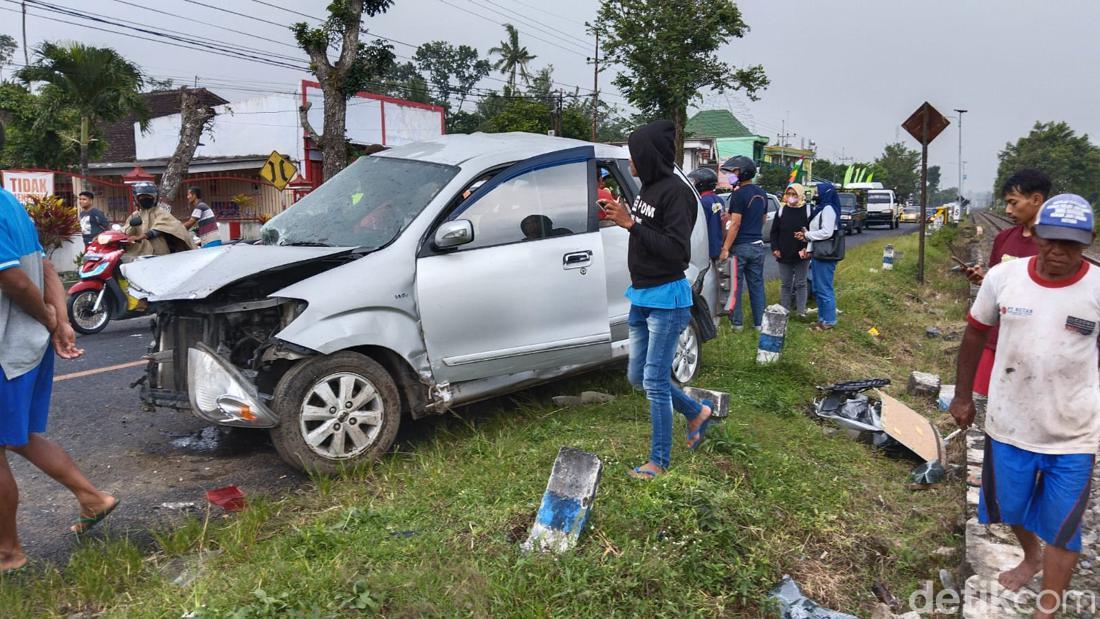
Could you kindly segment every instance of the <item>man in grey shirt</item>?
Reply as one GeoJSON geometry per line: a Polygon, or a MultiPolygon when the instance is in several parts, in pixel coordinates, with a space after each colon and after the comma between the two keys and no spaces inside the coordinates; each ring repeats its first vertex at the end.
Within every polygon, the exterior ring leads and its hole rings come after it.
{"type": "Polygon", "coordinates": [[[0,574],[24,569],[28,560],[18,540],[16,522],[18,488],[7,461],[7,452],[16,452],[73,492],[79,504],[79,521],[70,529],[75,533],[82,533],[108,515],[118,504],[118,500],[92,485],[62,448],[44,436],[53,381],[54,353],[64,359],[75,359],[84,352],[76,346],[75,334],[67,319],[65,292],[54,269],[43,253],[33,222],[24,208],[10,192],[0,188],[0,448],[0,574]]]}

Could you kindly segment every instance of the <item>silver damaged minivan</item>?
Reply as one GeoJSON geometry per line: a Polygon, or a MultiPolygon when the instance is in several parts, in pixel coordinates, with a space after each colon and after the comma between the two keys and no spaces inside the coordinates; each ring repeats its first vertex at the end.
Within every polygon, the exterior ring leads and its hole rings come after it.
{"type": "MultiPolygon", "coordinates": [[[[269,429],[277,452],[294,467],[326,473],[382,455],[390,448],[402,417],[417,418],[603,365],[628,355],[627,232],[598,219],[597,178],[602,175],[630,202],[638,191],[624,148],[529,134],[451,135],[391,149],[360,159],[263,226],[260,241],[139,260],[123,267],[131,292],[155,308],[154,335],[140,392],[146,405],[189,411],[212,424],[269,429]]],[[[681,336],[673,370],[675,379],[685,384],[699,372],[702,338],[712,333],[717,284],[708,259],[705,220],[701,213],[692,236],[692,263],[686,274],[697,295],[693,322],[681,336]]]]}

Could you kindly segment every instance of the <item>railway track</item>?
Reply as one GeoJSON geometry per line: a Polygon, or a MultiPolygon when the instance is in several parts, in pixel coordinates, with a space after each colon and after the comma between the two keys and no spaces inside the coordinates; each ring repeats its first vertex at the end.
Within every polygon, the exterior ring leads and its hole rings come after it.
{"type": "MultiPolygon", "coordinates": [[[[998,233],[1014,224],[1010,219],[1005,216],[985,210],[972,212],[972,218],[976,224],[991,228],[998,233]]],[[[1095,248],[1090,248],[1084,256],[1085,260],[1096,266],[1100,266],[1100,255],[1095,248]]]]}

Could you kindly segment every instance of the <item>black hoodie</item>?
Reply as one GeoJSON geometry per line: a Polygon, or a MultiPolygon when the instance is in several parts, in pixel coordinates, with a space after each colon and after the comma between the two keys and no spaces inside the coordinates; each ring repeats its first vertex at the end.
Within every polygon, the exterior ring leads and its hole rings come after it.
{"type": "Polygon", "coordinates": [[[660,120],[641,127],[629,136],[630,155],[642,184],[641,191],[631,207],[631,212],[635,223],[629,230],[628,263],[632,284],[635,288],[650,288],[684,278],[691,257],[690,238],[699,210],[698,199],[692,188],[675,172],[675,127],[671,121],[660,120]]]}

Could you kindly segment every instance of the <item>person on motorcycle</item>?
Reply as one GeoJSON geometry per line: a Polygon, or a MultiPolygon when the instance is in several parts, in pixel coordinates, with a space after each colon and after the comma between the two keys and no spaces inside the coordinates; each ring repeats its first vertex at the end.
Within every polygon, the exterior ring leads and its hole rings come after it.
{"type": "Polygon", "coordinates": [[[159,191],[154,183],[142,181],[135,184],[132,191],[139,209],[131,215],[126,232],[130,235],[131,244],[126,253],[137,256],[152,255],[162,255],[195,249],[191,235],[179,220],[172,216],[169,207],[159,202],[159,191]]]}

